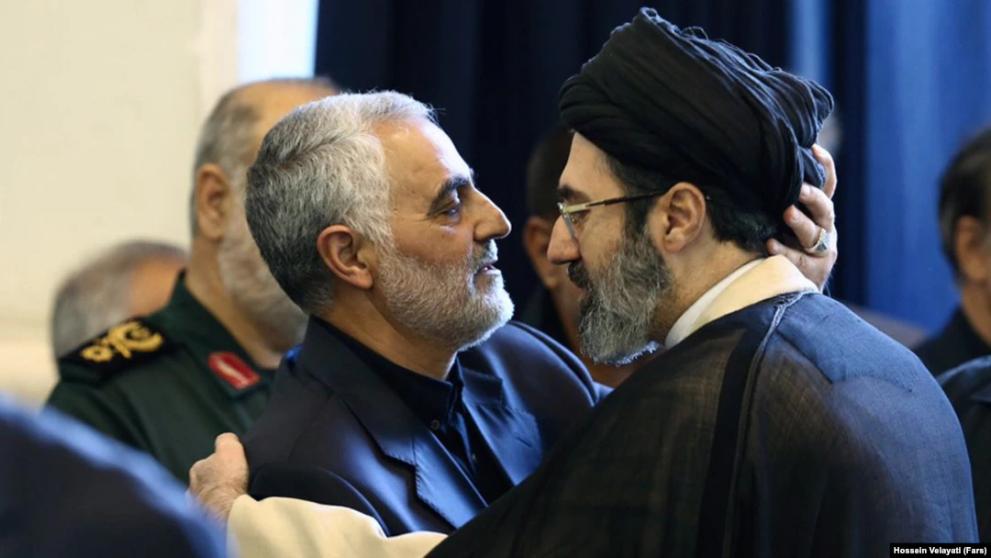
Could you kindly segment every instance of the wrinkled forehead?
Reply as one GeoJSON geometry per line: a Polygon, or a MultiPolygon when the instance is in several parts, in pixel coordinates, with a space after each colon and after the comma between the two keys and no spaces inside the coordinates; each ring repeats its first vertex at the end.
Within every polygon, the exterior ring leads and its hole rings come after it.
{"type": "Polygon", "coordinates": [[[442,186],[454,177],[471,177],[471,169],[459,154],[452,141],[442,129],[424,118],[380,123],[373,130],[382,143],[386,168],[392,188],[391,195],[394,207],[411,204],[418,206],[434,197],[442,186]]]}
{"type": "Polygon", "coordinates": [[[625,194],[622,186],[609,167],[606,154],[583,136],[576,132],[573,138],[567,163],[561,175],[558,188],[559,198],[568,203],[578,203],[621,196],[625,194]]]}

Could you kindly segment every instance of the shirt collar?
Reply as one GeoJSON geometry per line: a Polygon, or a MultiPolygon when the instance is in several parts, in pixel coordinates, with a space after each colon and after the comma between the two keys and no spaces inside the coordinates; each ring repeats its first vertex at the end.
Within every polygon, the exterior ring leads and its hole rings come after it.
{"type": "Polygon", "coordinates": [[[774,256],[769,258],[760,258],[747,263],[725,277],[708,290],[700,297],[678,318],[665,339],[665,348],[669,349],[705,325],[717,319],[758,302],[789,292],[818,291],[817,287],[810,281],[788,260],[782,256],[774,256]]]}
{"type": "Polygon", "coordinates": [[[690,306],[676,321],[666,337],[664,345],[667,349],[672,347],[690,335],[693,331],[692,327],[700,316],[725,289],[736,279],[762,262],[765,258],[759,258],[743,265],[722,279],[709,289],[690,306]]]}

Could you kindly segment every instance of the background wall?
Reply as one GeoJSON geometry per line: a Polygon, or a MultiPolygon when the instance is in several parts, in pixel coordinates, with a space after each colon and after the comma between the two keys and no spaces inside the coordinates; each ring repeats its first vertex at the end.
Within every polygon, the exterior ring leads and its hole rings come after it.
{"type": "Polygon", "coordinates": [[[64,275],[100,249],[121,240],[142,237],[188,245],[187,204],[192,153],[199,125],[219,95],[240,80],[312,73],[314,0],[279,1],[275,17],[272,4],[255,0],[96,0],[89,2],[34,0],[0,3],[0,117],[0,256],[0,389],[35,402],[46,393],[55,375],[48,348],[47,321],[54,290],[64,275]],[[262,49],[271,36],[280,37],[280,49],[262,49]]]}

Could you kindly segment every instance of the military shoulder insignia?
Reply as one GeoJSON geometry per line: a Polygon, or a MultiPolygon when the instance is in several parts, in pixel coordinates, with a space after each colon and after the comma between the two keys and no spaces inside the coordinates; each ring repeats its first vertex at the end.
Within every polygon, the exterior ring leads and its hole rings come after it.
{"type": "Polygon", "coordinates": [[[208,357],[207,363],[212,372],[235,392],[240,392],[261,383],[262,377],[233,352],[213,352],[208,357]]]}
{"type": "Polygon", "coordinates": [[[144,361],[153,356],[166,350],[170,345],[165,335],[142,320],[132,319],[109,329],[103,334],[62,357],[62,360],[73,362],[104,373],[115,372],[144,361]]]}

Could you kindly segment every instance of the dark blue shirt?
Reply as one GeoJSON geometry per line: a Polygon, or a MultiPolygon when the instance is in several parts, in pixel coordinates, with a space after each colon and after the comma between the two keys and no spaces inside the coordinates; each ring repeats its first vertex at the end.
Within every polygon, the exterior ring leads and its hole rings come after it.
{"type": "Polygon", "coordinates": [[[438,380],[397,365],[326,322],[321,322],[356,355],[371,368],[377,372],[382,380],[393,390],[415,415],[434,435],[451,455],[485,500],[490,503],[510,489],[512,485],[497,463],[463,403],[462,395],[465,388],[460,362],[456,359],[445,380],[438,380]]]}

